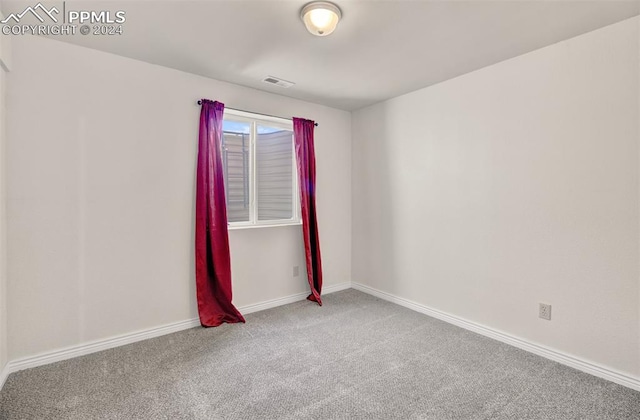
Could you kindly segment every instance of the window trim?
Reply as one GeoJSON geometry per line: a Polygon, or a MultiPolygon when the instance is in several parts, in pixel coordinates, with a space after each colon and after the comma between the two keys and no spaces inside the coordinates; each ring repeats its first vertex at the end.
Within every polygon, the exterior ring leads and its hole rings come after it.
{"type": "Polygon", "coordinates": [[[251,123],[250,133],[249,158],[250,163],[249,168],[249,221],[235,222],[228,222],[228,229],[233,230],[298,225],[302,224],[300,204],[299,181],[297,166],[295,146],[295,141],[293,138],[293,121],[287,119],[256,114],[239,110],[225,109],[223,116],[224,121],[229,115],[229,120],[251,123]],[[292,132],[292,215],[292,219],[265,220],[259,221],[258,216],[257,177],[256,143],[257,139],[257,127],[260,123],[271,127],[282,128],[292,132]]]}

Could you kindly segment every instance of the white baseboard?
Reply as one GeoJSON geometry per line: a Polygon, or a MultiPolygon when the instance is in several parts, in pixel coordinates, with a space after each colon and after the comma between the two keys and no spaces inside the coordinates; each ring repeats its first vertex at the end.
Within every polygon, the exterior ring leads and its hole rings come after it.
{"type": "MultiPolygon", "coordinates": [[[[194,318],[148,329],[72,346],[33,356],[11,361],[0,371],[0,390],[1,390],[9,374],[18,371],[48,364],[101,351],[176,332],[202,325],[198,318],[194,318]]],[[[237,308],[241,313],[247,314],[264,310],[306,299],[309,293],[306,292],[237,308]]],[[[323,287],[323,295],[351,288],[351,282],[347,282],[336,285],[323,287]]]]}
{"type": "MultiPolygon", "coordinates": [[[[309,291],[304,292],[284,297],[249,305],[238,307],[238,310],[243,314],[248,314],[292,303],[299,301],[305,300],[309,294],[309,291]]],[[[351,288],[351,282],[346,282],[335,285],[329,286],[323,286],[322,291],[322,295],[324,295],[351,288]]]]}
{"type": "Polygon", "coordinates": [[[67,347],[33,356],[10,361],[7,365],[6,369],[8,374],[18,371],[48,364],[105,350],[168,334],[194,327],[200,325],[199,319],[190,319],[144,330],[134,332],[81,344],[67,347]]]}
{"type": "MultiPolygon", "coordinates": [[[[632,377],[596,364],[556,350],[545,347],[511,335],[461,318],[359,283],[347,282],[323,288],[323,295],[352,288],[452,324],[549,359],[635,390],[640,391],[640,379],[632,377]]],[[[11,361],[0,371],[0,391],[9,374],[21,370],[44,365],[156,337],[195,327],[200,325],[199,319],[195,318],[162,326],[68,347],[34,356],[11,361]]],[[[303,300],[309,295],[305,292],[237,308],[244,314],[248,314],[303,300]]]]}
{"type": "Polygon", "coordinates": [[[497,330],[429,307],[359,283],[352,282],[352,288],[424,314],[482,335],[505,343],[587,373],[610,381],[640,392],[640,378],[635,378],[583,359],[555,350],[497,330]]]}
{"type": "Polygon", "coordinates": [[[338,284],[330,286],[323,286],[322,291],[322,295],[330,294],[336,292],[349,289],[352,288],[352,282],[348,281],[350,282],[345,282],[338,284]]]}
{"type": "Polygon", "coordinates": [[[9,374],[9,372],[7,366],[7,364],[0,369],[0,389],[1,391],[3,387],[9,374]]]}

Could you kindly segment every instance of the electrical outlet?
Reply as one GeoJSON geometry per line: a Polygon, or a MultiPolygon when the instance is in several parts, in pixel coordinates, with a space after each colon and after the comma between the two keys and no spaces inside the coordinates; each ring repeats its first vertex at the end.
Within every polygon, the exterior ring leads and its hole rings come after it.
{"type": "Polygon", "coordinates": [[[541,318],[547,320],[551,320],[551,305],[549,304],[539,303],[539,318],[541,318]]]}
{"type": "Polygon", "coordinates": [[[299,275],[299,266],[294,266],[293,269],[293,277],[298,277],[299,275]]]}

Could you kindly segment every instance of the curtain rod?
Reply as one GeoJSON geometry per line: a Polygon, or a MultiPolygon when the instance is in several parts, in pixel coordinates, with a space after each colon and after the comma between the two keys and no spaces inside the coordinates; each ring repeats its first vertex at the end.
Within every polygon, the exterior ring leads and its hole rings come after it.
{"type": "MultiPolygon", "coordinates": [[[[229,107],[225,107],[225,109],[233,110],[235,111],[246,112],[259,115],[276,118],[284,119],[288,120],[292,120],[292,118],[288,118],[277,116],[249,111],[237,109],[229,107]]],[[[201,105],[202,104],[202,100],[198,100],[196,104],[201,105]]],[[[316,121],[313,125],[317,127],[319,125],[316,121]]]]}

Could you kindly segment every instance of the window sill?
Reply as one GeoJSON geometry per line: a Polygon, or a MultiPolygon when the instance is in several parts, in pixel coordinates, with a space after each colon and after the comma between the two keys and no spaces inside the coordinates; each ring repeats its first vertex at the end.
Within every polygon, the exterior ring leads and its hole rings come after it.
{"type": "Polygon", "coordinates": [[[243,225],[229,225],[228,228],[229,231],[236,230],[263,228],[284,227],[285,226],[301,226],[303,222],[299,221],[294,222],[281,223],[265,224],[243,225]]]}

